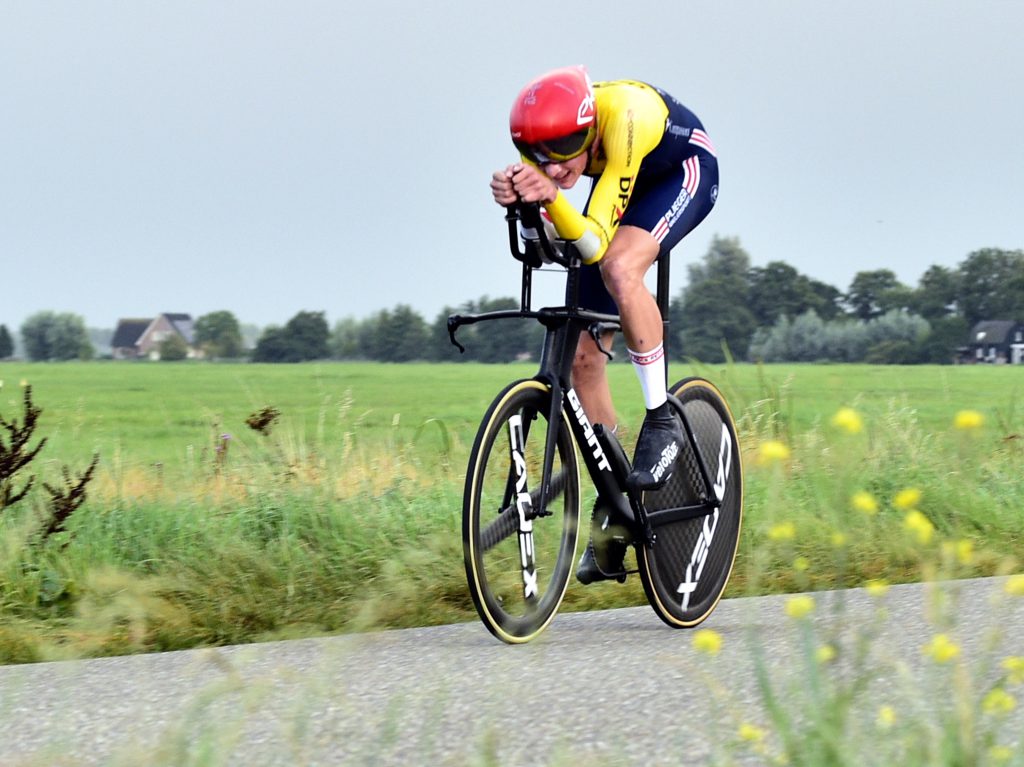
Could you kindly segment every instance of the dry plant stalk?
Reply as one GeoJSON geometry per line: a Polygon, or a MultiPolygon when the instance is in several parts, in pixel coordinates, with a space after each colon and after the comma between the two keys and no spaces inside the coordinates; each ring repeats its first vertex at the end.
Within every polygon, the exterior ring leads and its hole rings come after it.
{"type": "Polygon", "coordinates": [[[42,411],[32,403],[31,386],[25,385],[23,398],[24,414],[23,422],[19,425],[16,419],[8,420],[0,415],[0,427],[7,432],[7,440],[0,433],[0,510],[13,505],[25,497],[34,484],[35,476],[31,476],[20,490],[14,490],[15,475],[34,459],[46,442],[46,438],[42,438],[34,448],[29,448],[28,444],[32,438],[42,411]]]}

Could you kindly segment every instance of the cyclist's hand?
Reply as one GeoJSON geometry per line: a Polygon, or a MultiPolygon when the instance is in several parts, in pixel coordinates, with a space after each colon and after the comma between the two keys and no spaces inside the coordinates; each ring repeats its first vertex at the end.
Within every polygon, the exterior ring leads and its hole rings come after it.
{"type": "Polygon", "coordinates": [[[508,166],[503,170],[497,171],[492,175],[491,188],[494,199],[499,204],[507,207],[519,201],[519,198],[514,188],[512,180],[512,169],[517,166],[508,166]]]}
{"type": "Polygon", "coordinates": [[[544,204],[554,202],[557,197],[558,189],[554,181],[539,168],[526,164],[515,164],[505,171],[510,173],[511,183],[519,199],[526,203],[538,202],[544,204]]]}

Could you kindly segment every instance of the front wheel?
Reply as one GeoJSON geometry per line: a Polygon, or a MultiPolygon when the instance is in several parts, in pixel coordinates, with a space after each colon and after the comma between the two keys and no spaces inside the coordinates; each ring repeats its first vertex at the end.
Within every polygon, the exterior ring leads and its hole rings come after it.
{"type": "Polygon", "coordinates": [[[662,489],[644,494],[643,503],[653,528],[654,541],[636,545],[639,571],[646,594],[653,609],[666,624],[679,628],[691,627],[703,622],[718,604],[732,570],[738,544],[743,508],[743,482],[740,452],[734,421],[724,398],[715,386],[702,378],[686,378],[669,390],[676,397],[672,407],[681,408],[685,430],[692,434],[677,460],[673,475],[662,489]]]}
{"type": "Polygon", "coordinates": [[[469,589],[482,622],[494,636],[508,643],[525,643],[540,633],[552,619],[563,598],[573,565],[578,531],[580,481],[573,439],[566,414],[561,409],[556,424],[547,423],[551,397],[550,387],[534,379],[512,383],[493,402],[484,417],[471,452],[464,491],[463,524],[464,559],[469,589]],[[550,428],[557,429],[556,448],[545,508],[539,509],[546,435],[550,428]]]}

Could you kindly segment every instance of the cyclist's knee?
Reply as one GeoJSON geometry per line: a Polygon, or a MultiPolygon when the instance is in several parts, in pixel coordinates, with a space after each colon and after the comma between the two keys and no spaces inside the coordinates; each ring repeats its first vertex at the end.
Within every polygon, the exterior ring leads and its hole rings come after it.
{"type": "Polygon", "coordinates": [[[600,266],[602,278],[610,294],[617,300],[622,296],[626,296],[636,290],[644,288],[643,280],[646,269],[643,265],[632,262],[628,259],[622,258],[614,258],[610,259],[601,259],[600,266]]]}

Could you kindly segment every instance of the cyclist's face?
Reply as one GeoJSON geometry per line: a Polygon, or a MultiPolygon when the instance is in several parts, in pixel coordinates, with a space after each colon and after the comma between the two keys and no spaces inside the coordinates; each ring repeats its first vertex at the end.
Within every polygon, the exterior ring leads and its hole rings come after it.
{"type": "Polygon", "coordinates": [[[569,189],[573,187],[585,170],[588,162],[588,153],[585,152],[577,157],[560,162],[552,162],[544,163],[542,167],[545,173],[562,189],[569,189]]]}

